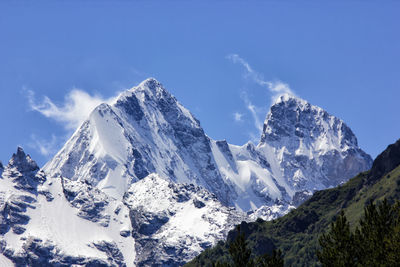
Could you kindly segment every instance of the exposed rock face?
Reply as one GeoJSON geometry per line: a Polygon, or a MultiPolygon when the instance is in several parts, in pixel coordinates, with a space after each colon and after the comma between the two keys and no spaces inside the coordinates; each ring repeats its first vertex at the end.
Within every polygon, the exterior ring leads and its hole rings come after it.
{"type": "Polygon", "coordinates": [[[59,153],[45,166],[44,170],[52,176],[60,175],[72,180],[86,180],[115,197],[122,197],[131,184],[145,177],[151,173],[158,173],[163,177],[172,181],[182,183],[195,183],[217,194],[220,200],[227,204],[231,204],[230,197],[230,189],[221,178],[211,152],[210,140],[205,134],[198,121],[169,93],[155,79],[148,79],[136,87],[121,94],[113,105],[102,104],[93,111],[88,119],[78,130],[59,153]]]}
{"type": "Polygon", "coordinates": [[[23,152],[22,148],[18,148],[17,153],[13,155],[9,163],[5,168],[0,179],[0,251],[3,264],[7,258],[10,265],[23,266],[134,266],[134,240],[130,235],[121,236],[120,231],[131,232],[128,208],[108,196],[97,188],[78,181],[64,181],[60,178],[48,179],[31,158],[23,152]],[[113,211],[118,207],[118,215],[113,211]]]}
{"type": "Polygon", "coordinates": [[[356,137],[342,121],[301,99],[287,95],[282,96],[272,107],[265,121],[260,143],[237,146],[209,138],[204,132],[198,120],[186,109],[155,79],[147,79],[138,86],[123,93],[112,103],[99,105],[52,160],[41,171],[34,161],[19,148],[5,168],[0,165],[0,247],[2,254],[18,265],[147,266],[178,266],[186,262],[227,235],[228,230],[242,221],[255,220],[259,217],[270,220],[286,213],[312,195],[314,191],[339,184],[371,166],[371,158],[358,147],[356,137]]]}
{"type": "Polygon", "coordinates": [[[331,115],[322,109],[303,100],[289,95],[282,95],[272,107],[264,123],[263,132],[258,149],[262,150],[265,147],[272,147],[279,164],[281,175],[294,192],[305,190],[317,190],[337,185],[347,180],[362,171],[368,170],[372,164],[372,158],[361,150],[358,146],[356,137],[348,126],[341,120],[331,115]]]}
{"type": "Polygon", "coordinates": [[[399,165],[400,165],[400,140],[396,140],[398,141],[390,145],[379,155],[377,157],[374,161],[371,169],[370,176],[372,178],[378,179],[384,175],[385,174],[389,172],[399,165]]]}
{"type": "Polygon", "coordinates": [[[40,181],[39,176],[35,176],[39,170],[39,168],[35,161],[33,161],[29,155],[26,155],[21,147],[18,147],[17,152],[13,154],[5,170],[4,175],[13,179],[14,187],[18,189],[22,189],[26,191],[34,191],[40,181]]]}
{"type": "Polygon", "coordinates": [[[197,186],[178,184],[166,181],[157,175],[153,174],[132,185],[124,197],[124,201],[130,209],[130,215],[134,237],[136,242],[135,248],[137,253],[136,264],[140,266],[180,266],[197,255],[203,250],[210,247],[227,235],[228,230],[247,218],[244,213],[239,212],[234,209],[222,205],[214,195],[197,186]]]}
{"type": "Polygon", "coordinates": [[[337,185],[371,166],[372,159],[358,147],[357,140],[351,130],[340,120],[321,109],[293,96],[284,95],[273,105],[266,119],[260,143],[256,146],[250,143],[240,146],[231,145],[224,141],[215,141],[206,136],[197,119],[187,110],[156,80],[148,79],[138,86],[123,93],[110,105],[103,104],[96,108],[89,117],[60,151],[43,169],[52,176],[60,175],[69,179],[86,181],[114,197],[121,198],[130,185],[152,173],[156,173],[166,180],[179,183],[192,183],[202,187],[215,194],[222,203],[246,211],[279,205],[289,206],[298,204],[314,191],[337,185]]]}

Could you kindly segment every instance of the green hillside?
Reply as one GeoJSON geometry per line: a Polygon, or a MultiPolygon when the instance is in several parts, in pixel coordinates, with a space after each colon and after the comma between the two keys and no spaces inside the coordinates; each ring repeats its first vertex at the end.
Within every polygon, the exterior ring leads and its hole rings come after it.
{"type": "MultiPolygon", "coordinates": [[[[260,255],[280,248],[285,256],[285,266],[319,266],[315,252],[318,248],[318,237],[329,229],[331,223],[343,208],[352,227],[355,227],[364,211],[364,207],[372,200],[377,201],[387,198],[391,202],[400,199],[400,140],[391,145],[375,159],[371,170],[358,175],[339,187],[316,192],[310,199],[288,214],[275,220],[267,222],[260,219],[253,223],[242,222],[241,229],[244,233],[249,246],[255,255],[260,255]]],[[[216,261],[224,262],[229,261],[227,243],[234,239],[236,233],[232,231],[228,234],[227,242],[219,242],[214,248],[208,249],[185,266],[211,266],[216,261]]]]}

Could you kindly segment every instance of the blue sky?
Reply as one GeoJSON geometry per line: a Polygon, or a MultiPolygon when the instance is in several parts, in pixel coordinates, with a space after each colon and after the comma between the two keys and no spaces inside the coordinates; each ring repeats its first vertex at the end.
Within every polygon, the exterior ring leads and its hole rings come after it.
{"type": "Polygon", "coordinates": [[[0,136],[0,160],[6,163],[19,144],[42,166],[59,149],[85,114],[85,108],[114,96],[122,90],[133,86],[148,77],[155,77],[185,106],[199,119],[207,134],[214,139],[226,139],[231,143],[240,145],[259,137],[257,121],[263,121],[270,106],[273,86],[279,85],[344,120],[358,137],[360,146],[374,157],[388,145],[400,138],[399,100],[400,96],[400,1],[277,1],[179,1],[25,1],[0,1],[0,110],[2,117],[0,136]],[[251,69],[251,74],[246,69],[246,62],[251,69]]]}

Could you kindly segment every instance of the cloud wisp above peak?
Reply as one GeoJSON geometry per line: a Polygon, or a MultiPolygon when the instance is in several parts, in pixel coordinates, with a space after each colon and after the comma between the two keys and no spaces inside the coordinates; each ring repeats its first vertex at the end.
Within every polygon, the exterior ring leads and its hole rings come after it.
{"type": "MultiPolygon", "coordinates": [[[[288,84],[281,81],[269,81],[264,79],[264,76],[252,68],[248,62],[237,54],[229,54],[226,58],[235,64],[240,64],[244,69],[243,75],[244,79],[249,80],[262,87],[267,89],[267,93],[271,96],[271,104],[275,103],[278,98],[282,95],[287,94],[297,96],[293,91],[288,84]]],[[[263,115],[265,119],[267,111],[266,106],[262,107],[259,107],[253,104],[247,92],[249,89],[244,89],[241,96],[246,108],[250,114],[253,122],[254,130],[249,132],[249,136],[254,143],[258,142],[261,136],[263,128],[263,121],[261,118],[263,115]]],[[[236,122],[241,120],[241,116],[236,116],[237,111],[234,117],[236,122]]]]}
{"type": "Polygon", "coordinates": [[[237,54],[229,54],[226,58],[236,64],[238,63],[243,66],[245,70],[244,77],[254,82],[260,86],[267,88],[269,92],[272,96],[271,95],[272,104],[281,94],[288,94],[296,96],[296,95],[293,91],[288,84],[281,81],[268,81],[264,79],[263,75],[253,69],[248,62],[241,57],[237,54]]]}
{"type": "Polygon", "coordinates": [[[27,94],[29,105],[31,109],[40,113],[46,117],[53,119],[58,122],[63,123],[66,130],[75,130],[87,118],[94,108],[102,103],[111,103],[116,97],[104,98],[98,95],[93,95],[93,96],[82,90],[74,88],[65,96],[64,101],[61,105],[58,105],[48,97],[45,95],[41,101],[36,101],[34,91],[30,90],[27,90],[27,94]]]}

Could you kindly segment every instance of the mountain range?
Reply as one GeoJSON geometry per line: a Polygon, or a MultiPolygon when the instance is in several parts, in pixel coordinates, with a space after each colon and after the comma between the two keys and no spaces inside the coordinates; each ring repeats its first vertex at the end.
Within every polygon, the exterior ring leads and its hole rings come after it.
{"type": "Polygon", "coordinates": [[[66,266],[74,265],[101,266],[179,266],[226,237],[230,229],[243,221],[248,222],[261,218],[269,220],[282,216],[320,190],[342,184],[355,175],[371,168],[372,158],[359,148],[356,137],[348,126],[341,120],[300,98],[287,94],[281,96],[275,101],[266,117],[259,144],[249,142],[242,146],[232,145],[223,140],[214,140],[206,135],[198,120],[156,80],[151,78],[121,94],[111,103],[104,103],[96,107],[57,154],[41,169],[20,147],[6,166],[0,165],[0,264],[66,266]]]}
{"type": "MultiPolygon", "coordinates": [[[[327,231],[334,220],[343,211],[349,221],[351,229],[357,227],[360,219],[363,215],[365,207],[372,202],[379,202],[385,199],[390,203],[395,204],[400,198],[400,139],[397,142],[388,146],[374,161],[371,169],[361,173],[338,187],[315,192],[312,197],[301,205],[284,216],[271,221],[265,221],[261,219],[251,223],[243,222],[239,225],[242,232],[245,236],[246,241],[254,256],[266,253],[271,254],[274,249],[280,249],[283,253],[286,266],[321,266],[315,253],[319,249],[318,242],[319,237],[327,231]]],[[[211,266],[213,262],[227,262],[228,249],[229,245],[237,235],[237,231],[231,231],[224,242],[220,241],[216,246],[203,252],[186,266],[211,266]]]]}

